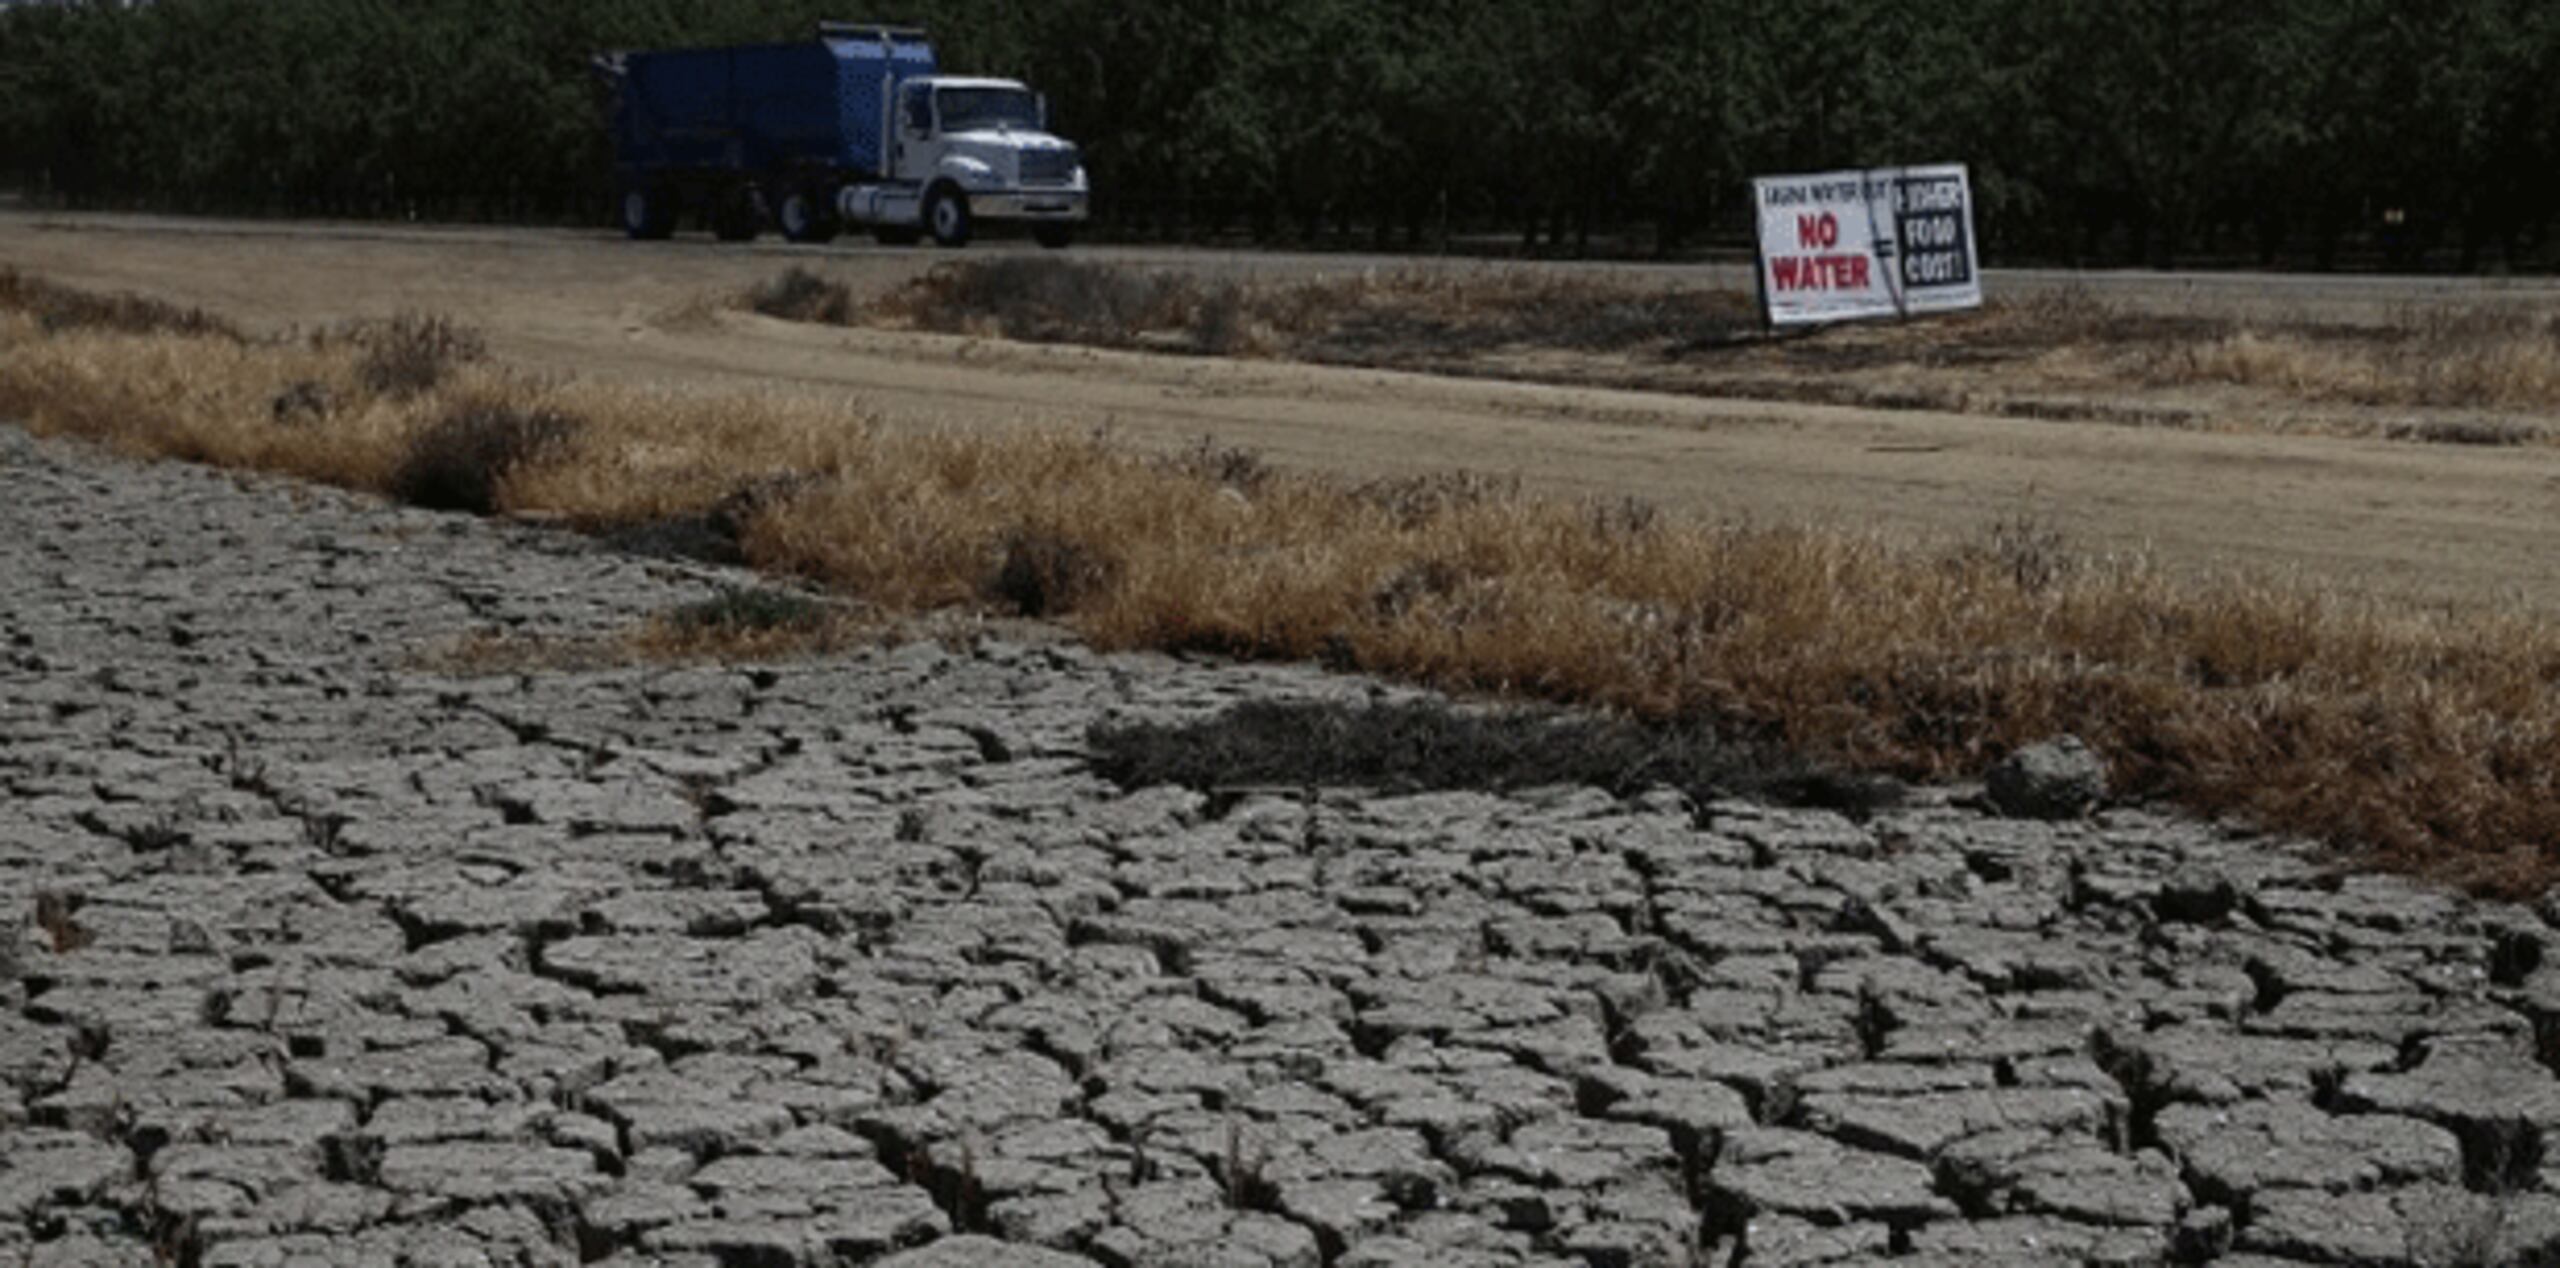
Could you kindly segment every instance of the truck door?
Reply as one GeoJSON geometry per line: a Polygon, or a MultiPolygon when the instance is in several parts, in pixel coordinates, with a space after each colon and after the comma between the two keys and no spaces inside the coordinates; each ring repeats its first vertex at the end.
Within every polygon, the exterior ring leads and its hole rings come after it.
{"type": "Polygon", "coordinates": [[[931,85],[925,82],[911,81],[901,84],[898,109],[898,143],[892,166],[895,177],[912,180],[916,174],[930,171],[933,165],[924,147],[932,138],[934,128],[931,85]]]}

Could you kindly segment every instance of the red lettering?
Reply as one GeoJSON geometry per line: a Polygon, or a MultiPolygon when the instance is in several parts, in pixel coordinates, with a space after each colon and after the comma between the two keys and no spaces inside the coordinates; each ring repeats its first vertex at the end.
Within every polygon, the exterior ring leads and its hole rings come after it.
{"type": "Polygon", "coordinates": [[[1845,290],[1862,291],[1871,288],[1873,276],[1871,260],[1863,255],[1838,254],[1809,256],[1778,256],[1770,261],[1772,288],[1779,292],[1845,290]]]}
{"type": "Polygon", "coordinates": [[[1824,212],[1817,216],[1798,215],[1798,226],[1799,246],[1806,247],[1830,248],[1837,244],[1839,236],[1838,220],[1834,213],[1824,212]]]}

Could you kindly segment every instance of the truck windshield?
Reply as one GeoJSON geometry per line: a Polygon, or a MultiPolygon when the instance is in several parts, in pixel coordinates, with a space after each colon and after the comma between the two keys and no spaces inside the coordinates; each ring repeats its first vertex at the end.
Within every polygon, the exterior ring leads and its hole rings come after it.
{"type": "Polygon", "coordinates": [[[1039,103],[1035,94],[1025,89],[988,87],[944,87],[937,92],[937,103],[941,126],[946,132],[994,128],[1037,130],[1041,125],[1039,103]]]}

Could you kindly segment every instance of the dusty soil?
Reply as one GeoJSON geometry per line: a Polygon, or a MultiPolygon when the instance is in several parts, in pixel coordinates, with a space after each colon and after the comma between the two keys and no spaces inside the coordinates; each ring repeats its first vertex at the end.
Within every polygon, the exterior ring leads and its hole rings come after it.
{"type": "MultiPolygon", "coordinates": [[[[2540,448],[2478,449],[2315,436],[2252,435],[1684,396],[1005,344],[950,336],[808,328],[718,310],[715,302],[800,261],[862,286],[890,287],[934,261],[934,252],[631,244],[597,233],[272,225],[10,215],[0,218],[0,262],[79,286],[142,289],[274,328],[426,308],[482,324],[499,356],[543,371],[665,384],[681,390],[763,389],[859,400],[896,422],[924,425],[1108,427],[1136,444],[1173,448],[1210,436],[1286,463],[1380,476],[1462,467],[1521,476],[1534,487],[1575,495],[1638,497],[1714,515],[1834,523],[1927,539],[1960,539],[2020,513],[2048,519],[2085,550],[2147,550],[2176,565],[2294,572],[2394,601],[2560,603],[2560,452],[2540,448]]],[[[1993,280],[2022,292],[2080,283],[2116,304],[2157,312],[2260,312],[2273,305],[2338,321],[2375,321],[2414,305],[2465,305],[2531,315],[2550,311],[2560,292],[2545,284],[2327,279],[2062,278],[2024,274],[1993,280]]],[[[1098,257],[1259,272],[1361,267],[1376,261],[1111,251],[1098,257]]],[[[1726,270],[1699,269],[1700,285],[1730,285],[1726,270]]]]}

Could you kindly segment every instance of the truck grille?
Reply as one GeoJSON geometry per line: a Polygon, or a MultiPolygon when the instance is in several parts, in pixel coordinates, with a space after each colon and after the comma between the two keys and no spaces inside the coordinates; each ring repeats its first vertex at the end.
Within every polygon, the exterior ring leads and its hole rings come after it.
{"type": "Polygon", "coordinates": [[[1027,150],[1020,153],[1020,180],[1023,185],[1063,185],[1071,183],[1074,172],[1080,163],[1077,151],[1071,148],[1050,150],[1027,150]]]}

